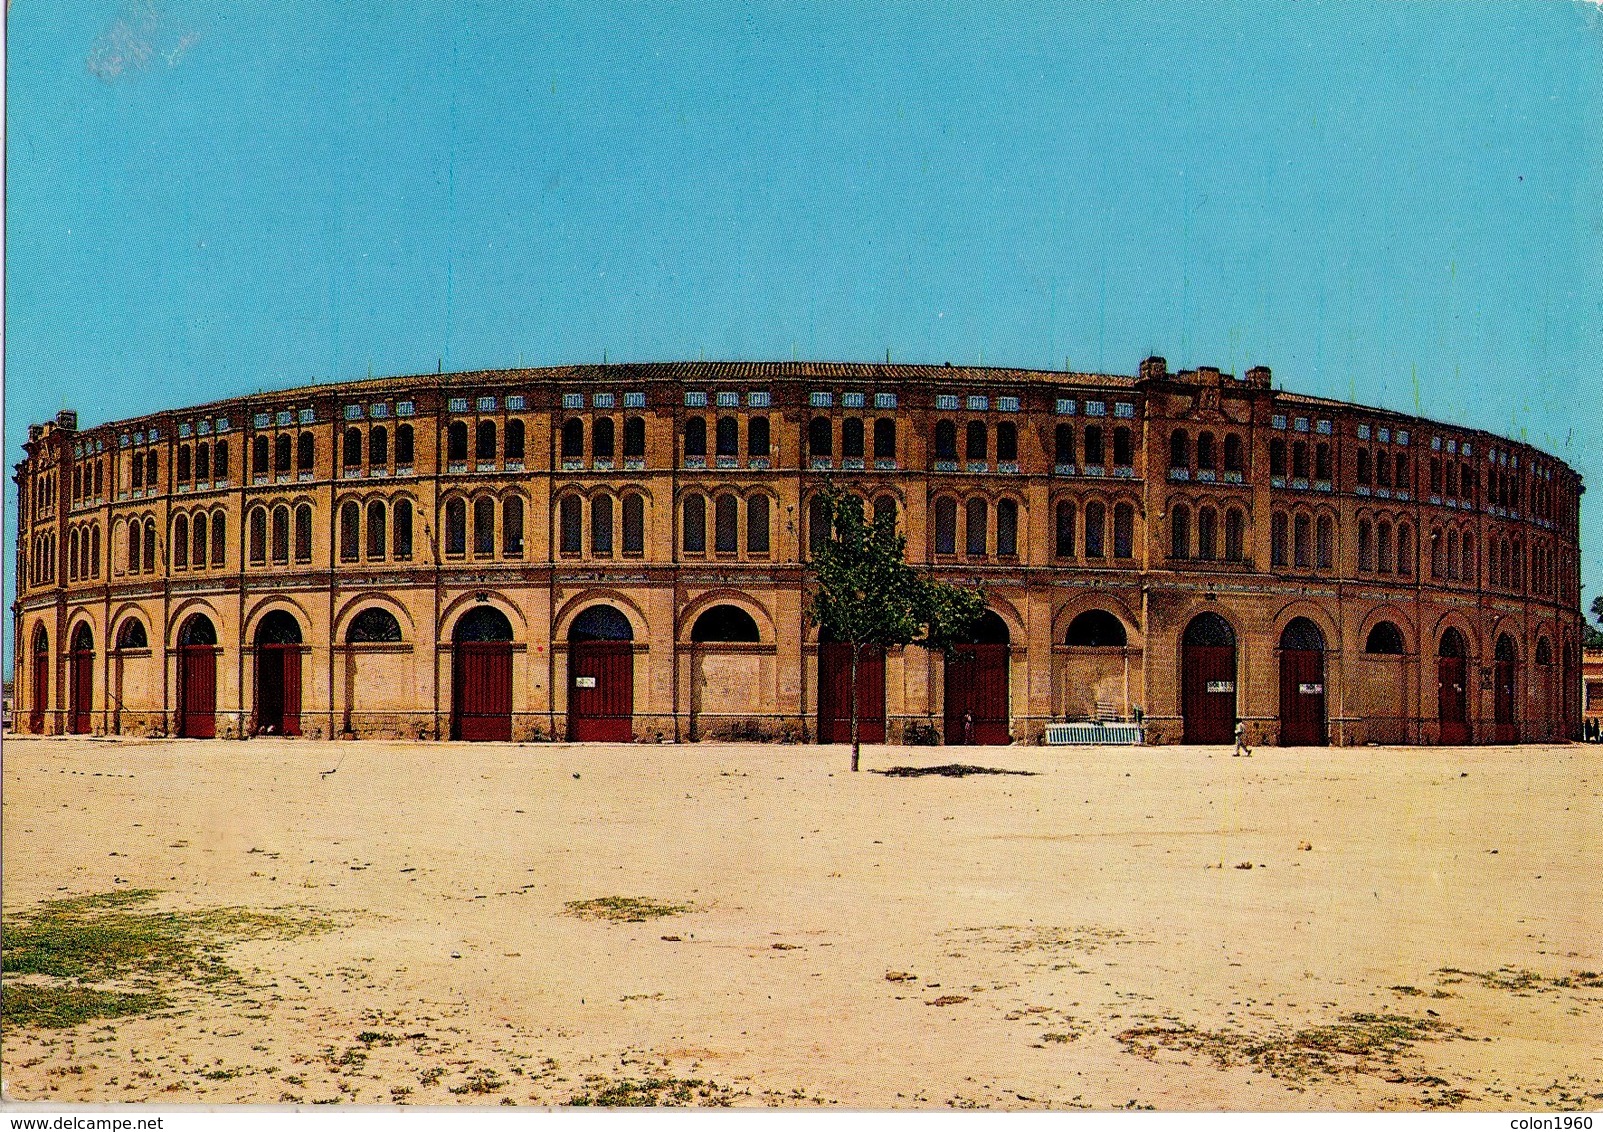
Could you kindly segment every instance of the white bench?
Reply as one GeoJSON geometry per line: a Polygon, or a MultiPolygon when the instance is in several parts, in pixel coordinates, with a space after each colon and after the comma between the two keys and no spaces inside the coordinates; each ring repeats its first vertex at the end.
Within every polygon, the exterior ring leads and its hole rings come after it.
{"type": "Polygon", "coordinates": [[[1047,724],[1044,741],[1048,745],[1140,745],[1145,741],[1141,724],[1134,722],[1077,721],[1047,724]]]}

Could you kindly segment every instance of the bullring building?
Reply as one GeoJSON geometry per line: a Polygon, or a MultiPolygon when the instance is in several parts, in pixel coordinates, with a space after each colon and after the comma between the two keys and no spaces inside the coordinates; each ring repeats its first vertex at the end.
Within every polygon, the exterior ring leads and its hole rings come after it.
{"type": "Polygon", "coordinates": [[[844,740],[851,704],[844,646],[822,639],[804,615],[809,551],[823,537],[819,493],[838,485],[899,522],[912,560],[945,580],[982,583],[989,611],[953,656],[911,646],[867,658],[858,690],[869,741],[1035,742],[1062,720],[1138,721],[1145,742],[1228,743],[1238,717],[1255,743],[1308,744],[1516,742],[1572,738],[1579,730],[1578,474],[1529,445],[1420,418],[1272,389],[1268,369],[1171,371],[1154,356],[1133,376],[948,366],[797,363],[678,363],[561,367],[383,379],[265,393],[82,427],[72,411],[30,429],[19,486],[15,696],[20,730],[44,733],[680,741],[710,738],[844,740]]]}

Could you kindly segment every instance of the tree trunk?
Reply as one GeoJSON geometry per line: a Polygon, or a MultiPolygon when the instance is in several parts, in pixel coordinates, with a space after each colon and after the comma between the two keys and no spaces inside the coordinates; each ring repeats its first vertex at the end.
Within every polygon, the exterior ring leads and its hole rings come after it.
{"type": "Polygon", "coordinates": [[[851,699],[851,741],[852,747],[851,770],[856,773],[859,769],[860,752],[859,729],[858,663],[861,644],[853,641],[852,654],[850,691],[851,699]]]}

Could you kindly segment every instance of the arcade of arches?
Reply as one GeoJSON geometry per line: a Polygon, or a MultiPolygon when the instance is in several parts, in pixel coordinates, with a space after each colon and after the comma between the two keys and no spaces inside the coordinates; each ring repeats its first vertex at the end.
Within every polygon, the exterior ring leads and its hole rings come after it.
{"type": "MultiPolygon", "coordinates": [[[[135,606],[115,613],[108,628],[80,614],[58,629],[67,648],[53,652],[54,624],[32,624],[19,706],[29,730],[83,733],[392,737],[511,741],[545,738],[610,742],[726,738],[849,741],[853,649],[807,631],[795,592],[776,588],[768,593],[691,596],[677,616],[664,619],[665,605],[598,591],[551,610],[500,593],[467,595],[442,613],[432,634],[428,611],[388,598],[357,599],[328,625],[286,600],[264,599],[239,628],[237,609],[183,608],[165,626],[135,606]],[[535,612],[549,629],[531,631],[535,612]]],[[[1150,599],[1148,632],[1122,603],[1087,597],[1057,613],[1023,595],[999,595],[966,640],[949,649],[860,649],[856,677],[860,734],[867,743],[932,735],[947,743],[980,745],[1039,741],[1046,725],[1060,719],[1143,720],[1147,741],[1228,744],[1238,718],[1252,742],[1289,745],[1514,742],[1561,738],[1570,648],[1543,628],[1447,619],[1423,629],[1382,607],[1348,626],[1306,601],[1271,611],[1249,602],[1150,599]]]]}

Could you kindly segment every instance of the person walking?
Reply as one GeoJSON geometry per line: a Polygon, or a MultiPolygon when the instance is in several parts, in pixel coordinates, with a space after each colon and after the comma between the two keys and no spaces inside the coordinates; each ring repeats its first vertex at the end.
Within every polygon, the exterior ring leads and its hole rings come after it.
{"type": "Polygon", "coordinates": [[[1235,748],[1233,758],[1242,756],[1251,757],[1252,753],[1245,741],[1245,735],[1246,731],[1244,723],[1238,718],[1234,726],[1235,748]]]}

